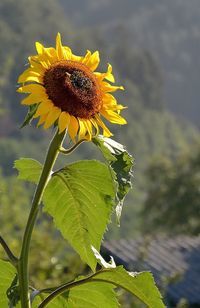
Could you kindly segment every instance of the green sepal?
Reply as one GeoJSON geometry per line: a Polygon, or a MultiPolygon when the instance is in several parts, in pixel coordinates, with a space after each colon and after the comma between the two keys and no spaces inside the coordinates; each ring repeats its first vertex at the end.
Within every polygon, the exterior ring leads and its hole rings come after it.
{"type": "Polygon", "coordinates": [[[29,109],[21,126],[19,127],[22,128],[30,124],[33,118],[33,117],[37,110],[38,106],[38,104],[32,104],[34,105],[30,105],[29,108],[29,109]]]}

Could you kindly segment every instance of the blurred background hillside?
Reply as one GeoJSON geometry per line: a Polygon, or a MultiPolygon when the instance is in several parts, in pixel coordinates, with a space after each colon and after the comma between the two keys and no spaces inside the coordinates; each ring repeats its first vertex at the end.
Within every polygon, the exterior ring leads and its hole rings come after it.
{"type": "MultiPolygon", "coordinates": [[[[17,183],[14,177],[16,173],[12,167],[14,160],[22,156],[36,158],[42,162],[51,133],[33,127],[18,130],[27,110],[20,103],[20,95],[16,93],[18,75],[23,71],[29,55],[35,53],[34,42],[38,40],[48,46],[54,46],[56,33],[61,32],[63,43],[72,47],[74,53],[84,54],[87,49],[100,50],[101,60],[100,70],[105,70],[108,62],[112,64],[117,84],[123,84],[126,90],[118,95],[119,102],[129,107],[123,114],[129,124],[120,128],[113,127],[114,139],[125,145],[135,159],[133,188],[125,202],[120,229],[116,225],[114,219],[105,238],[133,238],[145,232],[157,232],[174,234],[181,233],[198,234],[200,229],[199,215],[200,179],[200,59],[200,9],[199,0],[123,0],[79,0],[75,1],[55,0],[40,1],[12,0],[0,0],[0,40],[1,44],[0,57],[0,164],[1,168],[0,223],[3,235],[7,237],[15,251],[18,251],[18,241],[21,237],[33,187],[17,183]],[[11,222],[16,221],[15,227],[11,222]]],[[[65,243],[60,240],[59,246],[57,239],[59,235],[53,233],[49,219],[45,217],[45,223],[39,224],[39,231],[35,231],[35,243],[40,247],[46,241],[50,242],[46,253],[41,250],[40,260],[46,260],[41,266],[44,270],[38,271],[38,278],[48,278],[49,283],[66,272],[70,275],[64,264],[66,257],[62,253],[65,243]],[[48,262],[51,255],[52,267],[56,266],[57,271],[52,278],[48,262]],[[39,235],[43,234],[42,240],[39,235]]],[[[78,159],[96,156],[94,146],[88,147],[81,147],[75,156],[78,159]]],[[[33,249],[32,264],[37,264],[36,260],[38,256],[33,249]]],[[[73,258],[68,263],[77,261],[73,258]]],[[[33,266],[33,272],[37,269],[33,266]]]]}

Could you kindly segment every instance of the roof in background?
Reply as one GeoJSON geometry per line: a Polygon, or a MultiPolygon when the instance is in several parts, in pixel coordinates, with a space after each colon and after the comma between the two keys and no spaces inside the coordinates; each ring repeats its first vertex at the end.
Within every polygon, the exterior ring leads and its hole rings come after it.
{"type": "Polygon", "coordinates": [[[102,249],[102,254],[105,258],[109,255],[113,256],[117,264],[122,264],[129,270],[137,271],[148,270],[152,272],[157,283],[161,286],[164,278],[169,278],[169,284],[166,290],[167,298],[176,303],[182,298],[186,298],[190,304],[200,304],[200,236],[197,237],[181,236],[171,238],[167,237],[147,237],[134,240],[127,240],[123,239],[115,241],[110,241],[104,242],[102,249]]]}

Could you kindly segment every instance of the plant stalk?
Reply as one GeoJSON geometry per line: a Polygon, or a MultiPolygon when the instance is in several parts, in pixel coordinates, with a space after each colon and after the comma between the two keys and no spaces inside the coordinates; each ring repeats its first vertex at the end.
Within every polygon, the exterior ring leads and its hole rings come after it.
{"type": "Polygon", "coordinates": [[[50,144],[49,147],[42,172],[33,198],[32,205],[28,220],[26,226],[23,239],[21,252],[18,264],[19,286],[20,292],[21,308],[30,308],[31,306],[29,295],[29,280],[28,261],[30,244],[32,233],[37,216],[39,209],[39,205],[45,188],[48,182],[51,172],[56,160],[59,153],[59,149],[62,144],[65,135],[65,131],[59,134],[57,131],[50,144]]]}

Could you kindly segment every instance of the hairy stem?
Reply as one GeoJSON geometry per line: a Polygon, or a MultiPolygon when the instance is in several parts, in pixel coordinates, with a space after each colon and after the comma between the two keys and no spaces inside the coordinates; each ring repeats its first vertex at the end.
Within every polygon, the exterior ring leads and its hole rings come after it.
{"type": "Polygon", "coordinates": [[[29,251],[31,238],[33,229],[37,216],[39,209],[39,205],[45,188],[50,176],[50,174],[55,163],[57,157],[59,153],[59,148],[62,144],[65,134],[65,132],[59,134],[57,131],[51,142],[47,154],[42,173],[33,198],[31,210],[29,216],[24,234],[19,262],[18,264],[19,284],[20,290],[21,308],[30,308],[31,306],[29,296],[29,282],[28,261],[29,251]]]}

